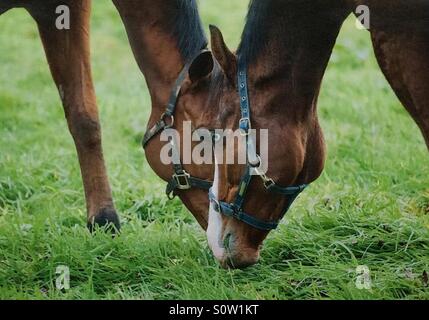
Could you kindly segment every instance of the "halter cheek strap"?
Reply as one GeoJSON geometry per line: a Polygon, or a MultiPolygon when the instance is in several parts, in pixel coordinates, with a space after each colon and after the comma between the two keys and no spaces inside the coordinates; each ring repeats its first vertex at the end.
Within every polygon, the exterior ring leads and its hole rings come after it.
{"type": "MultiPolygon", "coordinates": [[[[168,103],[165,111],[157,122],[145,133],[142,144],[144,149],[153,138],[165,130],[174,127],[175,118],[174,117],[180,93],[184,82],[188,74],[190,68],[195,59],[201,54],[209,50],[205,49],[201,51],[186,63],[176,80],[170,95],[168,103]]],[[[175,190],[188,190],[192,188],[197,188],[205,190],[209,190],[212,186],[212,182],[191,176],[183,167],[181,163],[180,157],[177,156],[173,164],[173,169],[174,173],[167,186],[166,191],[167,196],[172,200],[175,196],[175,190]]],[[[179,148],[175,142],[171,139],[170,143],[174,149],[172,155],[180,155],[179,148]]]]}
{"type": "Polygon", "coordinates": [[[255,143],[253,138],[249,136],[251,128],[250,111],[250,104],[248,92],[247,71],[247,67],[243,60],[239,59],[238,66],[238,81],[240,100],[241,119],[239,123],[239,128],[243,136],[246,136],[247,152],[247,163],[246,168],[239,185],[239,190],[234,201],[230,203],[218,201],[211,189],[209,192],[209,198],[215,211],[224,215],[241,221],[257,229],[265,231],[269,231],[277,228],[281,219],[289,210],[293,202],[298,196],[307,186],[306,184],[295,186],[283,187],[278,185],[263,173],[259,173],[259,176],[262,180],[267,191],[276,193],[286,197],[288,203],[280,219],[276,221],[267,221],[259,219],[243,211],[244,203],[248,188],[252,179],[251,170],[254,169],[258,174],[258,170],[254,168],[261,165],[261,158],[256,152],[255,143]]]}

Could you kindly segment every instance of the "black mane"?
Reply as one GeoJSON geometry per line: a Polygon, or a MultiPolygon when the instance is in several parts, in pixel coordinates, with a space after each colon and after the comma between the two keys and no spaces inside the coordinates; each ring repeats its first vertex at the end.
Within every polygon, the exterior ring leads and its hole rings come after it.
{"type": "Polygon", "coordinates": [[[196,0],[174,0],[174,7],[175,15],[172,20],[171,29],[170,31],[178,41],[178,48],[184,60],[186,61],[192,58],[197,52],[206,47],[208,43],[199,14],[197,2],[196,0]]]}
{"type": "Polygon", "coordinates": [[[238,51],[238,55],[248,63],[257,59],[257,58],[267,46],[269,38],[268,36],[273,23],[273,17],[272,16],[276,14],[272,4],[276,0],[251,0],[246,20],[246,24],[243,32],[240,45],[238,51]]]}
{"type": "Polygon", "coordinates": [[[349,11],[346,0],[251,0],[244,30],[239,48],[237,53],[248,63],[252,63],[263,54],[271,54],[275,52],[266,51],[274,46],[277,53],[283,53],[292,52],[297,49],[297,45],[304,43],[313,43],[313,48],[323,44],[324,40],[332,37],[331,33],[345,18],[349,11]]]}

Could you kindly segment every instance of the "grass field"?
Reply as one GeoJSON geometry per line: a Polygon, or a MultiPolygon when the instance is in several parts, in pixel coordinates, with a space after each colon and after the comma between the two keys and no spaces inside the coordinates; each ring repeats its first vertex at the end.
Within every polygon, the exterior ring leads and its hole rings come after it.
{"type": "MultiPolygon", "coordinates": [[[[86,217],[80,174],[74,147],[66,126],[58,94],[51,79],[34,23],[23,10],[13,10],[0,18],[0,299],[292,299],[429,299],[427,273],[429,269],[429,167],[427,151],[419,131],[392,92],[377,66],[367,32],[357,30],[352,19],[344,26],[326,75],[319,105],[319,111],[328,146],[328,159],[324,175],[301,196],[278,230],[269,236],[258,265],[247,270],[227,271],[220,268],[209,251],[204,233],[179,201],[167,202],[164,196],[164,183],[154,175],[145,161],[140,142],[149,113],[150,102],[143,78],[134,61],[122,24],[110,1],[94,1],[92,46],[94,74],[102,121],[105,153],[115,200],[122,217],[123,234],[115,239],[100,233],[93,236],[85,229],[86,217]],[[71,288],[65,292],[55,289],[56,269],[59,265],[69,266],[71,274],[71,288]],[[365,264],[370,270],[371,290],[357,289],[356,267],[365,264]]],[[[211,23],[221,26],[231,47],[237,46],[244,21],[247,1],[204,1],[200,5],[205,25],[211,23]]]]}

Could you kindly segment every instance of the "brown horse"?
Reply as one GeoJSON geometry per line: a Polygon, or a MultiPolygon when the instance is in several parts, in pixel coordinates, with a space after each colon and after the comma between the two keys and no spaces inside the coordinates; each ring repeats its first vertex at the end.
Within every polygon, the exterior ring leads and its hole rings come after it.
{"type": "MultiPolygon", "coordinates": [[[[36,21],[46,54],[52,75],[60,93],[70,131],[74,139],[80,163],[87,205],[88,219],[88,226],[112,224],[119,230],[120,224],[113,202],[103,157],[100,127],[95,93],[91,73],[89,42],[89,23],[91,7],[91,0],[0,0],[0,14],[16,7],[25,8],[36,21]],[[66,5],[70,12],[70,29],[57,29],[56,22],[58,18],[57,7],[66,5]]],[[[169,93],[176,77],[187,60],[208,45],[202,28],[195,1],[171,0],[163,1],[135,0],[115,0],[114,3],[123,19],[137,61],[146,78],[153,104],[150,124],[154,123],[160,116],[167,103],[169,93]]],[[[209,98],[209,83],[206,78],[214,64],[211,54],[204,53],[192,65],[183,88],[176,116],[178,124],[183,119],[192,119],[194,123],[203,122],[202,113],[211,114],[209,100],[214,101],[216,97],[209,98]]],[[[182,199],[204,228],[207,226],[207,192],[197,189],[184,193],[179,193],[182,199]]],[[[156,172],[165,179],[171,176],[171,169],[162,165],[159,159],[160,144],[159,139],[148,146],[148,160],[156,172]]],[[[195,175],[209,180],[213,175],[213,166],[192,167],[186,168],[195,175]]],[[[214,109],[210,119],[215,117],[214,109]]]]}
{"type": "MultiPolygon", "coordinates": [[[[317,118],[316,107],[321,81],[337,36],[343,22],[358,4],[367,4],[371,9],[373,27],[371,31],[378,59],[393,88],[419,125],[429,145],[427,103],[429,90],[427,49],[428,45],[427,4],[423,0],[411,5],[409,1],[401,0],[393,4],[388,1],[314,0],[252,0],[238,55],[247,67],[247,78],[253,128],[257,129],[270,128],[269,143],[277,147],[270,150],[268,175],[277,185],[286,186],[313,182],[321,174],[324,164],[324,140],[317,118]],[[396,23],[401,11],[418,22],[396,23]]],[[[152,99],[152,112],[148,128],[167,122],[182,133],[184,120],[192,121],[193,128],[237,128],[241,117],[240,108],[237,56],[226,47],[220,31],[212,27],[212,55],[204,50],[206,43],[195,1],[171,0],[160,1],[138,0],[113,0],[125,25],[136,59],[146,79],[152,99]],[[172,96],[172,89],[176,93],[174,117],[163,115],[172,96]]],[[[70,130],[75,140],[81,165],[88,207],[89,224],[112,222],[120,226],[113,205],[102,154],[100,132],[94,92],[91,79],[88,44],[90,1],[78,0],[33,0],[23,1],[1,0],[0,13],[16,6],[25,7],[37,21],[52,72],[62,97],[70,130]],[[61,4],[69,5],[72,15],[72,29],[58,31],[55,26],[55,7],[61,4]]],[[[226,267],[243,267],[253,264],[258,260],[260,247],[268,232],[260,230],[234,218],[226,217],[210,207],[207,192],[204,188],[179,189],[175,191],[208,234],[209,243],[217,259],[226,267]]],[[[244,167],[239,165],[191,165],[181,168],[187,173],[202,180],[211,180],[216,170],[213,192],[219,201],[232,202],[236,195],[244,167]]],[[[243,210],[255,218],[265,221],[277,221],[289,204],[289,198],[267,192],[260,180],[254,177],[248,189],[243,210]]],[[[156,136],[146,144],[147,159],[156,173],[168,182],[176,169],[160,162],[160,151],[165,144],[156,136]]]]}
{"type": "MultiPolygon", "coordinates": [[[[177,79],[182,70],[186,71],[180,84],[180,98],[174,102],[175,106],[174,119],[175,129],[182,133],[184,121],[192,121],[193,128],[212,128],[221,125],[217,123],[219,99],[222,94],[221,69],[214,62],[212,55],[207,51],[200,53],[207,45],[207,40],[203,30],[195,1],[170,0],[153,2],[149,0],[113,0],[123,20],[135,57],[146,80],[152,100],[152,110],[149,122],[148,128],[153,128],[159,122],[166,110],[172,91],[179,93],[174,87],[177,79]]],[[[207,190],[199,188],[192,188],[188,190],[174,190],[186,206],[194,215],[201,226],[207,229],[207,215],[208,201],[207,190]]],[[[145,146],[147,160],[155,172],[166,181],[170,181],[174,173],[172,166],[163,164],[160,158],[160,152],[165,143],[161,141],[159,134],[155,134],[145,146]]],[[[207,181],[213,179],[214,165],[198,165],[192,164],[184,167],[185,171],[193,176],[207,181]]]]}
{"type": "MultiPolygon", "coordinates": [[[[270,1],[254,0],[251,4],[241,43],[237,53],[247,69],[248,98],[251,109],[251,120],[253,129],[269,129],[268,145],[276,147],[269,150],[268,167],[267,176],[278,186],[285,186],[308,184],[317,179],[324,168],[325,150],[323,135],[318,122],[316,105],[322,79],[342,23],[351,11],[342,1],[270,1]]],[[[261,245],[270,230],[253,227],[239,219],[227,217],[214,208],[213,203],[210,208],[208,234],[209,244],[216,256],[223,266],[236,267],[246,267],[257,262],[261,245]]],[[[253,177],[247,189],[241,210],[263,222],[272,222],[279,221],[293,200],[281,194],[269,192],[261,179],[253,177]]],[[[232,203],[241,188],[244,166],[216,165],[213,193],[219,202],[232,203]]],[[[233,104],[225,105],[223,122],[236,127],[241,116],[238,100],[233,104]]],[[[237,66],[237,56],[229,55],[229,64],[237,66]]]]}
{"type": "MultiPolygon", "coordinates": [[[[254,129],[269,128],[269,168],[266,176],[254,177],[245,183],[244,166],[216,164],[212,201],[209,212],[208,240],[214,254],[223,266],[234,267],[245,267],[258,262],[261,245],[269,231],[282,217],[294,198],[271,192],[271,183],[282,186],[307,184],[317,179],[323,170],[325,157],[325,146],[317,115],[317,100],[322,79],[343,20],[360,5],[367,5],[371,14],[371,33],[376,54],[381,67],[396,93],[421,129],[429,147],[429,1],[402,1],[376,0],[370,1],[314,0],[284,1],[278,0],[252,0],[246,25],[237,55],[247,70],[248,96],[239,94],[242,101],[249,100],[252,125],[254,129]]],[[[232,129],[239,127],[241,115],[237,92],[231,91],[236,99],[231,98],[222,106],[221,123],[232,129]]],[[[237,66],[237,56],[228,53],[226,65],[237,66]]],[[[238,89],[247,84],[230,81],[238,89]]],[[[234,77],[237,67],[231,67],[230,79],[234,77]]]]}

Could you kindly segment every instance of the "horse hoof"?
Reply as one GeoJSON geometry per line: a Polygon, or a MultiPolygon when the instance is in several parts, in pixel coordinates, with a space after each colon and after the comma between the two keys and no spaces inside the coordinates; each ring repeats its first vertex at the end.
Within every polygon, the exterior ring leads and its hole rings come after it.
{"type": "Polygon", "coordinates": [[[117,234],[120,230],[120,222],[119,217],[114,208],[104,208],[98,212],[95,216],[91,218],[87,225],[91,233],[100,228],[101,229],[112,232],[112,234],[117,234]]]}

